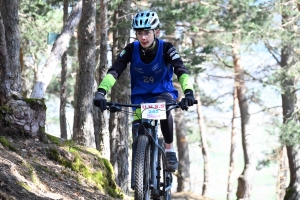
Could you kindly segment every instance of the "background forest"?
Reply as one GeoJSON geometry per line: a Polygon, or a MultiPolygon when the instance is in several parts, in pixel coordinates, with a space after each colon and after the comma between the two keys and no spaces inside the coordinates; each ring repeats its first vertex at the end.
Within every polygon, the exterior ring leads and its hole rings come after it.
{"type": "MultiPolygon", "coordinates": [[[[117,56],[128,43],[134,41],[136,35],[130,27],[132,16],[139,11],[150,8],[157,12],[161,22],[161,39],[172,42],[180,54],[192,77],[198,102],[186,112],[180,110],[174,111],[176,139],[176,148],[179,160],[179,170],[174,174],[175,180],[173,192],[192,192],[217,200],[247,199],[262,200],[300,199],[299,126],[298,93],[299,81],[299,25],[300,3],[294,0],[288,1],[277,1],[234,0],[224,1],[206,0],[202,1],[186,0],[159,1],[103,0],[77,1],[73,0],[0,0],[1,19],[0,24],[1,47],[1,64],[1,106],[8,105],[11,99],[18,97],[45,101],[47,109],[41,109],[36,120],[38,127],[22,123],[23,116],[13,123],[18,131],[22,130],[30,136],[39,135],[42,126],[46,133],[65,139],[69,139],[82,146],[96,148],[102,156],[110,161],[116,174],[115,181],[125,194],[129,192],[131,153],[131,116],[123,113],[102,113],[93,106],[92,100],[98,85],[117,56]],[[9,12],[16,8],[15,12],[9,12]]],[[[127,69],[107,96],[110,101],[129,103],[130,86],[129,81],[129,72],[127,69]]],[[[5,128],[7,123],[1,123],[1,130],[5,128]]],[[[175,77],[174,82],[181,93],[175,77]]]]}

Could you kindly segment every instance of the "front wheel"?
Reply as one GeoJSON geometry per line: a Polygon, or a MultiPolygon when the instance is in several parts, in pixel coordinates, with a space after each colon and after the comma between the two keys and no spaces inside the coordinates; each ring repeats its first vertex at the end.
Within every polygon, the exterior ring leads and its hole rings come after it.
{"type": "Polygon", "coordinates": [[[135,177],[134,198],[136,200],[149,200],[150,198],[151,193],[150,188],[150,149],[149,140],[148,136],[143,135],[139,135],[137,139],[136,155],[135,160],[134,173],[135,177]]]}

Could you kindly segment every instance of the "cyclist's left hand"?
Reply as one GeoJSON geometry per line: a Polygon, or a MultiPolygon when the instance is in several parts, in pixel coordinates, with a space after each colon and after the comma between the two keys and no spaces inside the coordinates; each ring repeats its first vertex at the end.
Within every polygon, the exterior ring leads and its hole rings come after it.
{"type": "Polygon", "coordinates": [[[181,103],[181,108],[184,110],[188,110],[188,107],[193,105],[195,100],[194,97],[193,90],[188,89],[186,90],[185,91],[185,96],[186,97],[182,98],[181,103]]]}

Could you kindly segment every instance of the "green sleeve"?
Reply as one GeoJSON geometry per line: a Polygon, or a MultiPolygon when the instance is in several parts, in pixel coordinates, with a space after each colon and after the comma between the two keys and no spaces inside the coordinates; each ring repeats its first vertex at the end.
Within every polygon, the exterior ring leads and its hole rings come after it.
{"type": "Polygon", "coordinates": [[[179,82],[183,91],[184,93],[186,89],[194,90],[193,85],[191,82],[188,74],[182,74],[179,78],[179,82]]]}
{"type": "Polygon", "coordinates": [[[116,80],[111,74],[107,74],[104,78],[100,84],[98,88],[101,88],[105,90],[106,92],[110,91],[110,90],[113,86],[115,84],[116,80]]]}

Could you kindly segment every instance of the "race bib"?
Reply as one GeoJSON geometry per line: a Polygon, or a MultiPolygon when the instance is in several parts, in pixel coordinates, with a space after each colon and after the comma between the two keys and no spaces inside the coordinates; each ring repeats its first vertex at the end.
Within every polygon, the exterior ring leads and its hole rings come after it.
{"type": "Polygon", "coordinates": [[[142,118],[145,119],[166,119],[166,109],[165,102],[162,102],[158,103],[142,103],[141,106],[142,118]]]}

